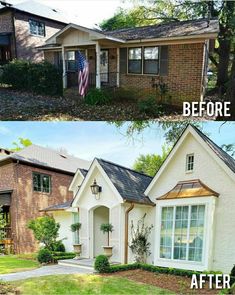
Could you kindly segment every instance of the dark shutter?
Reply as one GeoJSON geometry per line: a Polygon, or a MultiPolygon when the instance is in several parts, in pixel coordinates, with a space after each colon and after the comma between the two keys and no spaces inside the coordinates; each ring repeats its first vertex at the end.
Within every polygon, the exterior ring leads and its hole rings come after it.
{"type": "Polygon", "coordinates": [[[120,73],[125,74],[127,73],[127,48],[120,48],[120,73]]]}
{"type": "Polygon", "coordinates": [[[161,46],[160,49],[160,76],[167,76],[168,74],[168,46],[161,46]]]}
{"type": "Polygon", "coordinates": [[[11,193],[2,193],[4,194],[0,194],[0,206],[10,206],[11,202],[11,193]]]}

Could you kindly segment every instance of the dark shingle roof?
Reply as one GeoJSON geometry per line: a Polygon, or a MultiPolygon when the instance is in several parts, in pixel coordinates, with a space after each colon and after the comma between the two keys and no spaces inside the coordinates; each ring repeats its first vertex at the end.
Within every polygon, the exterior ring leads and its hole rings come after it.
{"type": "Polygon", "coordinates": [[[79,168],[80,171],[85,178],[86,176],[88,172],[89,171],[85,169],[81,169],[79,168]]]}
{"type": "Polygon", "coordinates": [[[72,173],[74,173],[74,175],[78,168],[84,169],[88,169],[90,165],[90,162],[70,155],[60,153],[60,152],[55,150],[35,145],[32,145],[18,152],[16,152],[4,158],[5,159],[7,158],[29,163],[35,165],[47,167],[72,173]]]}
{"type": "Polygon", "coordinates": [[[127,40],[150,39],[155,38],[166,38],[173,37],[190,36],[206,34],[211,33],[219,33],[219,24],[217,19],[211,19],[209,27],[206,19],[201,19],[199,20],[182,21],[178,21],[167,23],[163,23],[155,25],[132,28],[126,29],[121,29],[112,31],[108,31],[104,32],[105,34],[113,37],[122,39],[127,40]]]}
{"type": "Polygon", "coordinates": [[[154,205],[154,204],[149,198],[144,195],[144,192],[151,181],[152,177],[146,175],[135,171],[130,169],[108,161],[100,159],[97,160],[104,170],[124,200],[131,202],[143,204],[154,205]]]}
{"type": "Polygon", "coordinates": [[[199,135],[208,145],[216,154],[235,174],[235,159],[232,157],[216,144],[208,137],[197,128],[195,126],[191,125],[191,126],[199,135]]]}
{"type": "Polygon", "coordinates": [[[64,210],[70,208],[72,200],[70,201],[69,201],[55,205],[53,205],[39,211],[51,211],[64,210]]]}

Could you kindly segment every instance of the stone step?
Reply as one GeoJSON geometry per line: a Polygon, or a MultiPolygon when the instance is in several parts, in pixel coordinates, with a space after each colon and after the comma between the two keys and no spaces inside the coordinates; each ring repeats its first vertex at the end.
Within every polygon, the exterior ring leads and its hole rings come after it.
{"type": "Polygon", "coordinates": [[[94,270],[94,260],[82,259],[66,259],[64,260],[60,260],[58,261],[58,265],[69,266],[73,267],[84,268],[90,270],[94,270]]]}

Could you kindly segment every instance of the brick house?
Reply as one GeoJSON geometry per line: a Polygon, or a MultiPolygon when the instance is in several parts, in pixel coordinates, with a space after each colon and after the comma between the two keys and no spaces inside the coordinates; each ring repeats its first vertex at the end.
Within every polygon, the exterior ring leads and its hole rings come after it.
{"type": "Polygon", "coordinates": [[[66,26],[69,22],[64,14],[58,10],[54,9],[33,1],[28,1],[14,5],[4,1],[0,1],[0,64],[15,58],[37,61],[43,60],[43,53],[38,51],[36,47],[44,44],[47,39],[66,26]]]}
{"type": "Polygon", "coordinates": [[[1,245],[12,244],[15,253],[25,253],[34,251],[37,247],[31,231],[27,229],[27,221],[41,215],[40,210],[46,207],[59,203],[71,201],[73,196],[69,191],[69,187],[74,175],[78,168],[85,169],[89,168],[89,162],[75,157],[71,156],[43,147],[33,145],[18,152],[9,154],[7,151],[0,154],[0,206],[2,206],[4,216],[7,222],[6,233],[7,235],[5,240],[0,242],[1,245]]]}
{"type": "Polygon", "coordinates": [[[53,63],[56,60],[60,60],[63,67],[63,79],[64,87],[70,87],[77,86],[77,80],[78,59],[77,54],[78,50],[85,55],[89,63],[90,73],[89,81],[90,85],[99,88],[104,86],[138,88],[145,93],[156,91],[155,89],[160,83],[166,86],[169,94],[174,102],[178,104],[185,100],[190,101],[197,101],[203,98],[207,78],[208,56],[208,52],[214,48],[214,42],[217,37],[219,29],[218,22],[215,18],[210,21],[203,19],[188,21],[174,22],[149,26],[111,31],[103,31],[93,30],[73,24],[67,26],[46,41],[46,45],[39,47],[44,53],[45,59],[53,63]]]}

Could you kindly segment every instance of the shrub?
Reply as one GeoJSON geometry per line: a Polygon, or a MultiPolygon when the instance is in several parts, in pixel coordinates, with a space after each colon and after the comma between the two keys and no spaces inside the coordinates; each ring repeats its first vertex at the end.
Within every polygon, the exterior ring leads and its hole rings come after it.
{"type": "Polygon", "coordinates": [[[85,97],[85,103],[89,105],[103,105],[108,104],[111,100],[109,96],[102,90],[97,88],[93,89],[91,89],[85,97]]]}
{"type": "Polygon", "coordinates": [[[137,106],[140,112],[146,114],[146,115],[155,116],[160,114],[162,109],[161,105],[158,105],[155,97],[151,96],[150,97],[144,100],[139,101],[137,106]]]}
{"type": "Polygon", "coordinates": [[[65,247],[63,243],[61,242],[63,241],[58,241],[54,242],[51,246],[51,250],[54,251],[59,252],[63,252],[64,254],[65,250],[65,247]]]}
{"type": "Polygon", "coordinates": [[[110,268],[110,264],[108,259],[107,256],[103,255],[100,255],[96,257],[95,264],[94,266],[95,270],[99,272],[100,273],[104,273],[109,272],[110,268]]]}
{"type": "Polygon", "coordinates": [[[61,252],[53,251],[52,253],[51,251],[53,259],[55,262],[59,260],[68,259],[72,259],[76,257],[76,254],[72,252],[61,252]]]}
{"type": "Polygon", "coordinates": [[[52,250],[53,250],[53,246],[56,242],[56,238],[58,237],[59,233],[60,224],[55,221],[53,217],[45,216],[41,217],[39,217],[35,219],[29,221],[28,226],[28,228],[32,230],[34,235],[35,239],[44,244],[47,249],[52,250]]]}
{"type": "Polygon", "coordinates": [[[110,233],[111,232],[113,232],[113,225],[109,223],[105,224],[101,224],[100,229],[104,234],[107,233],[107,237],[108,245],[109,247],[110,233]]]}
{"type": "Polygon", "coordinates": [[[53,261],[53,257],[51,252],[47,249],[45,248],[41,248],[43,249],[40,249],[37,256],[37,260],[41,263],[49,263],[53,261]]]}
{"type": "Polygon", "coordinates": [[[14,60],[7,64],[2,67],[2,73],[1,77],[0,82],[6,84],[11,85],[14,89],[19,90],[31,91],[36,94],[55,95],[63,95],[62,73],[53,65],[47,62],[35,63],[30,62],[21,60],[14,60]]]}

